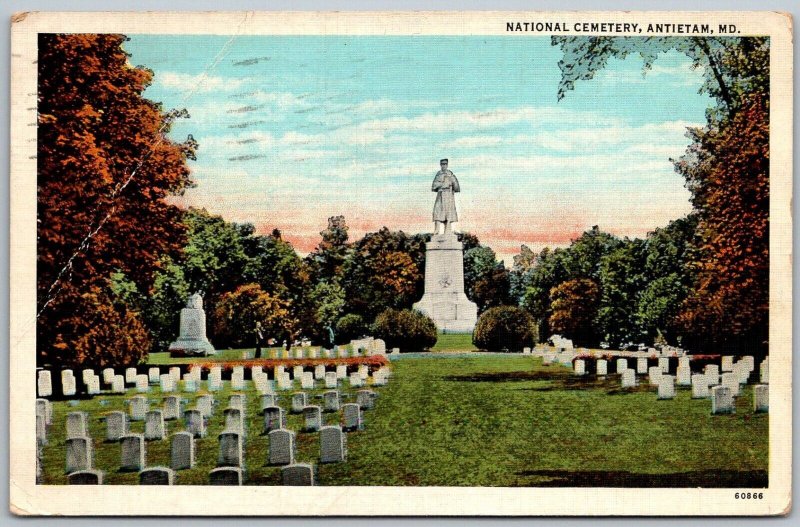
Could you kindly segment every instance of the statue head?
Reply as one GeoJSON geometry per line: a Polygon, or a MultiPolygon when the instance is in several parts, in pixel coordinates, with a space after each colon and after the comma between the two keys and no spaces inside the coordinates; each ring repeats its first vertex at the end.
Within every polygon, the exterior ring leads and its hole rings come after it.
{"type": "Polygon", "coordinates": [[[440,166],[442,170],[446,170],[448,167],[448,159],[445,158],[440,160],[440,166]]]}
{"type": "Polygon", "coordinates": [[[203,306],[201,292],[198,291],[189,297],[187,304],[187,308],[198,309],[202,309],[203,306]]]}

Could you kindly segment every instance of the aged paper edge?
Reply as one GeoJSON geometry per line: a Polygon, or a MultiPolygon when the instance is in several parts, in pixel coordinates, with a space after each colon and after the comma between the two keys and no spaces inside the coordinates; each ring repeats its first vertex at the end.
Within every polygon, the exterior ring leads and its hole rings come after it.
{"type": "Polygon", "coordinates": [[[26,12],[12,16],[11,70],[10,293],[10,508],[15,514],[28,515],[414,515],[785,515],[791,507],[792,227],[792,20],[788,14],[771,12],[516,12],[483,11],[477,12],[214,12],[82,13],[26,12]],[[36,89],[36,34],[41,33],[240,34],[309,35],[506,35],[518,38],[548,35],[544,33],[506,34],[505,22],[540,20],[557,17],[562,21],[627,22],[735,23],[743,35],[771,37],[770,224],[770,332],[773,392],[770,403],[770,484],[762,501],[734,500],[734,489],[531,488],[466,487],[319,487],[302,489],[283,487],[168,487],[103,486],[97,487],[37,486],[34,482],[35,316],[36,202],[35,123],[36,89]]]}

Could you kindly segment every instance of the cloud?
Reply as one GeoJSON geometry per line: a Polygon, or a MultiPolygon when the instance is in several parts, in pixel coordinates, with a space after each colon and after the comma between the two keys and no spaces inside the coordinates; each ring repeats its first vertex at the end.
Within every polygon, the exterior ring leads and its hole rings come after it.
{"type": "Polygon", "coordinates": [[[203,93],[225,91],[231,91],[239,89],[245,81],[244,79],[239,79],[227,77],[213,76],[205,74],[193,75],[168,71],[158,72],[153,82],[161,87],[171,90],[176,90],[188,92],[199,92],[203,93]]]}

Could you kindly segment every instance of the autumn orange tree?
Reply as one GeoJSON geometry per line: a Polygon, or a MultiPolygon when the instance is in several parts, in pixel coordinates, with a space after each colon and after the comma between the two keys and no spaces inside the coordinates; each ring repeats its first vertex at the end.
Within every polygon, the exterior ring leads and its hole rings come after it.
{"type": "Polygon", "coordinates": [[[552,332],[571,339],[577,344],[586,346],[594,344],[597,340],[594,321],[597,315],[600,298],[600,290],[596,282],[590,279],[576,279],[563,282],[550,291],[552,313],[549,318],[549,327],[552,332]]]}
{"type": "Polygon", "coordinates": [[[705,257],[693,263],[697,273],[696,289],[686,300],[676,322],[690,336],[693,346],[699,348],[715,345],[724,349],[762,351],[767,340],[769,293],[769,108],[767,98],[759,93],[747,97],[732,119],[719,128],[693,132],[694,141],[687,154],[678,162],[678,168],[694,188],[693,201],[699,213],[698,237],[699,253],[705,257]]]}
{"type": "Polygon", "coordinates": [[[141,293],[148,293],[162,256],[179,252],[184,236],[180,210],[166,203],[163,198],[180,192],[191,184],[186,159],[194,156],[195,143],[178,144],[166,138],[170,121],[180,113],[164,114],[159,105],[144,98],[142,93],[153,77],[151,71],[131,66],[122,46],[126,38],[120,35],[78,34],[43,34],[39,35],[38,82],[37,335],[38,362],[61,365],[118,365],[138,362],[148,351],[149,335],[138,313],[109,287],[112,274],[123,274],[141,293]]]}

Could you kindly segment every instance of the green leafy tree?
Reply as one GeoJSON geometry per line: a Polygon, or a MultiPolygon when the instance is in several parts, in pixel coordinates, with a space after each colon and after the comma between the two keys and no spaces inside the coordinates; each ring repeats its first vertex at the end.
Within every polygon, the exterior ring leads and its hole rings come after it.
{"type": "Polygon", "coordinates": [[[398,348],[403,352],[424,351],[434,346],[438,338],[435,324],[431,318],[419,312],[406,309],[402,310],[396,310],[390,308],[378,315],[372,327],[372,332],[375,337],[384,340],[388,348],[398,348]]]}
{"type": "Polygon", "coordinates": [[[642,334],[637,316],[639,297],[647,282],[644,270],[646,241],[638,239],[624,239],[618,247],[601,259],[600,266],[600,301],[597,315],[593,323],[597,334],[607,341],[615,345],[631,342],[640,342],[642,334]]]}
{"type": "Polygon", "coordinates": [[[480,316],[473,333],[473,343],[481,349],[492,351],[507,351],[516,352],[520,351],[525,347],[532,347],[538,339],[535,322],[529,313],[523,309],[516,306],[501,306],[488,309],[480,316]]]}
{"type": "Polygon", "coordinates": [[[322,239],[318,246],[306,259],[314,273],[315,281],[321,281],[330,282],[339,281],[342,273],[342,269],[351,247],[349,240],[348,228],[344,215],[328,217],[328,227],[320,233],[322,239]]]}
{"type": "Polygon", "coordinates": [[[498,262],[494,251],[488,247],[479,245],[468,250],[464,254],[464,277],[465,291],[468,298],[477,304],[479,314],[490,307],[511,304],[509,273],[502,262],[498,262]]]}

